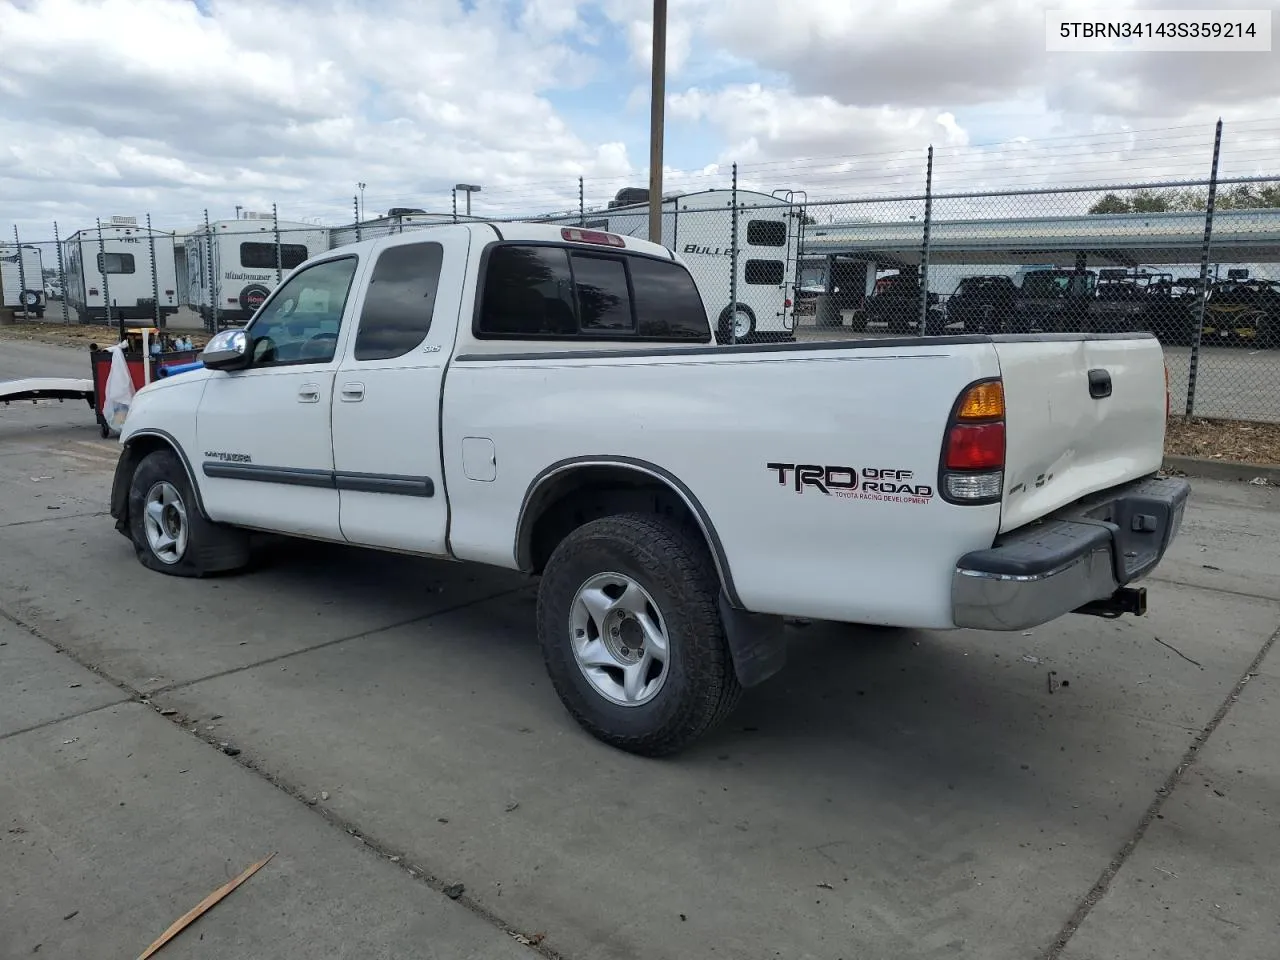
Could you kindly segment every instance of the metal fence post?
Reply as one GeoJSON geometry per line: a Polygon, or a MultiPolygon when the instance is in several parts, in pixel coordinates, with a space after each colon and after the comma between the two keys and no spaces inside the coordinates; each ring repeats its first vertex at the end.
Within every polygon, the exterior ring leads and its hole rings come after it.
{"type": "Polygon", "coordinates": [[[65,273],[64,256],[57,223],[53,224],[59,276],[59,286],[61,293],[63,320],[65,324],[70,324],[68,301],[68,291],[65,273]]]}
{"type": "Polygon", "coordinates": [[[932,208],[932,189],[933,145],[928,147],[925,193],[925,205],[923,231],[920,276],[919,275],[921,301],[919,322],[920,326],[919,335],[925,337],[928,331],[929,296],[928,292],[931,218],[932,208]]]}
{"type": "Polygon", "coordinates": [[[737,292],[738,288],[738,259],[739,255],[738,244],[739,221],[738,200],[737,192],[738,186],[737,163],[732,164],[732,176],[731,199],[732,208],[731,223],[730,276],[730,304],[729,311],[730,343],[737,344],[736,323],[738,312],[737,292]]]}
{"type": "MultiPolygon", "coordinates": [[[[105,251],[105,244],[100,216],[96,220],[99,245],[98,263],[100,276],[102,283],[105,315],[105,321],[108,327],[111,325],[112,306],[106,268],[105,251]]],[[[122,320],[120,326],[120,338],[122,342],[125,338],[125,332],[122,320]]]]}
{"type": "Polygon", "coordinates": [[[453,222],[457,222],[458,218],[457,209],[457,190],[455,187],[452,191],[452,212],[453,222]]]}
{"type": "Polygon", "coordinates": [[[156,258],[156,249],[150,214],[148,212],[146,219],[149,241],[149,246],[151,262],[151,275],[156,324],[158,331],[164,328],[159,301],[158,270],[156,258]]]}
{"type": "Polygon", "coordinates": [[[579,175],[578,182],[578,199],[579,205],[580,227],[585,227],[585,208],[584,181],[583,177],[579,175]]]}
{"type": "Polygon", "coordinates": [[[1201,250],[1200,283],[1195,326],[1189,360],[1187,397],[1184,417],[1189,421],[1193,416],[1194,402],[1208,291],[1208,267],[1210,254],[1222,131],[1223,124],[1221,118],[1217,121],[1206,207],[1204,236],[1201,250]]]}
{"type": "Polygon", "coordinates": [[[216,277],[214,261],[214,253],[215,245],[207,207],[204,211],[205,238],[206,242],[206,270],[209,286],[209,315],[206,324],[206,330],[216,333],[218,329],[217,317],[218,309],[216,290],[216,277]]]}
{"type": "Polygon", "coordinates": [[[25,275],[24,258],[18,228],[15,223],[14,233],[16,252],[19,271],[19,288],[17,302],[22,308],[24,319],[30,320],[30,313],[23,299],[27,288],[25,275]]]}
{"type": "Polygon", "coordinates": [[[277,278],[277,287],[282,281],[282,259],[281,240],[278,216],[277,204],[273,202],[272,206],[273,226],[275,253],[275,262],[277,278]]]}

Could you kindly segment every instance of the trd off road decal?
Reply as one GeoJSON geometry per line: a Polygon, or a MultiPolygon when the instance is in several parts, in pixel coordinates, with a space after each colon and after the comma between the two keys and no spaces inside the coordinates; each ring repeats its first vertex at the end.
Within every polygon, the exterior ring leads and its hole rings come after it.
{"type": "Polygon", "coordinates": [[[879,468],[865,467],[859,470],[850,466],[805,464],[767,463],[765,468],[776,473],[779,486],[790,487],[799,495],[811,490],[826,496],[853,499],[916,504],[927,504],[934,498],[934,490],[931,485],[915,482],[914,471],[895,468],[879,468]]]}

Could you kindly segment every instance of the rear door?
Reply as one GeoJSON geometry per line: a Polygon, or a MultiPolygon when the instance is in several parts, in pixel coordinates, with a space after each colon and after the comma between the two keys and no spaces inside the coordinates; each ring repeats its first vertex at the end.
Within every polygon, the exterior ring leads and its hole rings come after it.
{"type": "Polygon", "coordinates": [[[1162,466],[1166,412],[1166,385],[1163,352],[1158,340],[1150,336],[996,342],[1006,400],[1006,469],[1001,531],[1016,528],[1084,496],[1155,472],[1162,466]]]}
{"type": "Polygon", "coordinates": [[[469,243],[467,231],[452,231],[447,239],[412,239],[383,248],[374,262],[358,308],[359,324],[339,367],[332,405],[333,453],[342,534],[350,543],[434,555],[446,555],[448,509],[441,460],[440,415],[443,380],[457,327],[469,243]]]}

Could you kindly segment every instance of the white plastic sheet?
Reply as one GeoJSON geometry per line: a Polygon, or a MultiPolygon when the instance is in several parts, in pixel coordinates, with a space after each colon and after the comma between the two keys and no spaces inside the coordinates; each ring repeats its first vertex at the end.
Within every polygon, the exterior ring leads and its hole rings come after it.
{"type": "Polygon", "coordinates": [[[125,344],[121,343],[109,349],[112,355],[109,375],[105,386],[103,415],[112,431],[119,432],[126,420],[135,391],[132,379],[124,354],[125,344]]]}

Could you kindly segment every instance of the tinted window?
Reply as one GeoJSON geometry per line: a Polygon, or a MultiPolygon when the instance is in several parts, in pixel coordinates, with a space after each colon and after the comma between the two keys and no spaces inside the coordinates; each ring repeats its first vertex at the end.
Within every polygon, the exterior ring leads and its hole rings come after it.
{"type": "MultiPolygon", "coordinates": [[[[275,243],[245,242],[240,244],[240,263],[242,267],[251,268],[273,269],[277,266],[276,255],[276,247],[275,243]]],[[[306,245],[296,244],[280,244],[280,265],[282,269],[290,270],[298,266],[308,258],[306,245]]]]}
{"type": "Polygon", "coordinates": [[[440,274],[443,246],[437,242],[428,242],[391,247],[382,253],[375,264],[362,310],[354,352],[355,360],[389,359],[404,355],[423,342],[430,328],[440,274]]]}
{"type": "Polygon", "coordinates": [[[294,363],[325,363],[333,360],[339,331],[357,261],[356,257],[344,257],[321,262],[299,273],[284,283],[246,329],[253,339],[254,367],[294,363]]]}
{"type": "Polygon", "coordinates": [[[99,273],[116,274],[132,274],[136,272],[134,255],[127,253],[100,253],[96,256],[99,273]]]}
{"type": "Polygon", "coordinates": [[[640,336],[684,340],[706,341],[710,336],[710,329],[704,306],[694,281],[688,271],[676,264],[639,257],[629,258],[632,286],[640,336]]]}
{"type": "Polygon", "coordinates": [[[622,259],[587,256],[575,252],[572,256],[573,277],[578,305],[579,328],[582,333],[625,333],[635,331],[625,265],[622,259]]]}
{"type": "Polygon", "coordinates": [[[535,336],[553,334],[571,335],[577,332],[567,251],[561,247],[501,246],[492,250],[488,261],[480,322],[480,333],[535,336]]]}
{"type": "Polygon", "coordinates": [[[770,260],[747,260],[745,267],[745,281],[749,284],[774,285],[781,285],[784,277],[784,265],[782,261],[770,260]]]}
{"type": "Polygon", "coordinates": [[[787,241],[787,228],[784,221],[752,220],[748,222],[747,235],[748,245],[773,246],[785,246],[787,241]]]}

